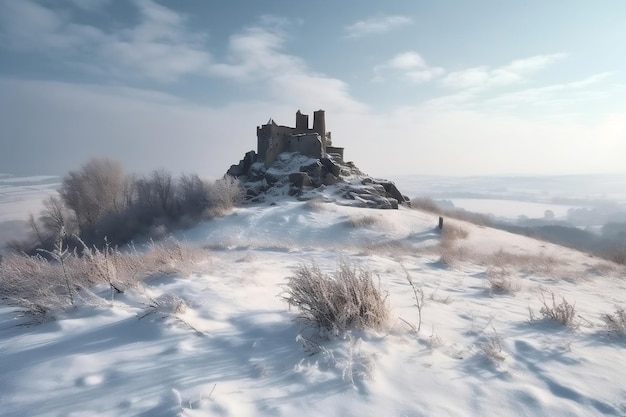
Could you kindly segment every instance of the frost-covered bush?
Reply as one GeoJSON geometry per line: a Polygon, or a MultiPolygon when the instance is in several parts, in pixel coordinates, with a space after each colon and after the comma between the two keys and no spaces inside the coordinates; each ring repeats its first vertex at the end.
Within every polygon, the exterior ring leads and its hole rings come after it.
{"type": "Polygon", "coordinates": [[[84,246],[80,255],[75,251],[69,251],[60,243],[48,258],[41,255],[29,256],[22,254],[8,254],[0,264],[0,300],[10,305],[19,306],[36,315],[44,314],[51,310],[62,309],[73,304],[96,303],[104,302],[103,298],[115,298],[116,294],[137,287],[147,278],[155,275],[180,274],[187,274],[204,271],[209,265],[209,255],[207,250],[172,239],[163,242],[154,243],[144,250],[137,250],[132,247],[122,250],[106,245],[102,248],[84,246]],[[109,293],[94,294],[93,290],[99,284],[107,285],[110,289],[109,293]]]}
{"type": "Polygon", "coordinates": [[[540,312],[544,318],[557,322],[568,327],[576,327],[576,321],[575,323],[576,313],[575,304],[569,303],[565,298],[561,298],[561,302],[557,304],[554,293],[550,293],[551,302],[545,301],[545,295],[542,299],[542,305],[540,312]]]}
{"type": "Polygon", "coordinates": [[[141,238],[161,238],[176,228],[192,226],[202,220],[222,215],[242,201],[243,192],[238,179],[228,177],[212,182],[201,179],[198,175],[183,175],[177,179],[165,170],[156,170],[144,177],[127,176],[118,162],[105,159],[93,159],[76,171],[72,171],[64,177],[58,196],[52,196],[44,201],[44,209],[37,218],[31,215],[29,222],[32,234],[27,241],[10,243],[10,248],[19,253],[24,252],[34,256],[38,250],[53,251],[62,230],[64,230],[63,243],[71,249],[83,250],[82,240],[89,247],[95,245],[101,248],[105,240],[112,245],[124,245],[141,238]]]}
{"type": "Polygon", "coordinates": [[[375,285],[370,272],[365,270],[358,270],[343,261],[336,272],[332,275],[324,274],[317,265],[299,267],[294,276],[289,278],[282,298],[291,306],[295,307],[300,313],[300,318],[309,324],[320,329],[336,334],[352,328],[364,328],[380,329],[386,322],[389,314],[385,296],[381,294],[379,287],[375,285]]]}

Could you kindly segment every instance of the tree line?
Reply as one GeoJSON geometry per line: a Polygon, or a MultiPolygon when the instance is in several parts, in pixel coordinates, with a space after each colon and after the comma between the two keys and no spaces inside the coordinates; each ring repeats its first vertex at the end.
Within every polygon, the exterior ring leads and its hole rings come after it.
{"type": "Polygon", "coordinates": [[[103,158],[96,158],[64,176],[58,193],[45,199],[43,203],[44,208],[37,216],[30,214],[28,222],[31,230],[30,237],[24,241],[15,241],[9,244],[9,248],[20,253],[32,254],[51,249],[62,238],[66,246],[80,249],[84,245],[101,247],[106,242],[110,245],[123,245],[141,237],[158,237],[175,228],[192,226],[202,220],[220,215],[240,202],[242,198],[242,189],[236,179],[226,176],[213,182],[202,179],[196,174],[184,174],[176,178],[166,170],[156,170],[144,177],[125,173],[120,162],[103,158]]]}

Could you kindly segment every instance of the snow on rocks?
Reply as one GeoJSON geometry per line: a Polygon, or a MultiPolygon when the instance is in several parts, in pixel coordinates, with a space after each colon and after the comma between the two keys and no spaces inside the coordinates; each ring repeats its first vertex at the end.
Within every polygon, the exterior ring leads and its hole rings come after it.
{"type": "Polygon", "coordinates": [[[294,196],[301,200],[307,200],[321,197],[333,200],[339,204],[360,207],[387,209],[397,209],[399,204],[409,204],[409,199],[401,194],[393,182],[386,180],[375,179],[364,174],[352,163],[335,160],[330,156],[317,159],[297,153],[281,153],[272,165],[266,168],[262,162],[251,162],[253,157],[246,153],[246,158],[238,165],[231,167],[228,174],[239,178],[246,191],[247,202],[261,202],[294,196]]]}

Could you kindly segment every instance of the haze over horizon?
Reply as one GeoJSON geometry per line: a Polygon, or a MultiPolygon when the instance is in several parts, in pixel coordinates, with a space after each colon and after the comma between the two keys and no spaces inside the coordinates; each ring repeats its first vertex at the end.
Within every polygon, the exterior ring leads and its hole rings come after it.
{"type": "Polygon", "coordinates": [[[346,157],[371,175],[394,174],[464,175],[626,173],[622,158],[626,155],[626,55],[614,52],[626,33],[626,3],[616,0],[602,2],[602,7],[581,0],[544,3],[537,0],[520,3],[489,1],[473,4],[465,2],[360,2],[358,8],[325,0],[313,3],[274,1],[270,5],[249,1],[235,1],[216,5],[212,2],[191,1],[176,4],[156,1],[82,0],[0,0],[0,173],[62,175],[97,155],[120,160],[129,171],[147,171],[159,168],[219,177],[247,151],[256,148],[255,127],[271,118],[284,125],[295,125],[295,111],[311,114],[319,108],[326,110],[327,126],[336,145],[346,147],[346,157]]]}

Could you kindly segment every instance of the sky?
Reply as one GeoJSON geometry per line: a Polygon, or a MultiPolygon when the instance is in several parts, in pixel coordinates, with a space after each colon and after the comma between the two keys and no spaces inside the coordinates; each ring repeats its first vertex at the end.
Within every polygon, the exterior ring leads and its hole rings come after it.
{"type": "Polygon", "coordinates": [[[626,34],[626,2],[620,0],[597,2],[573,0],[387,1],[317,1],[123,0],[0,0],[0,173],[62,175],[97,156],[120,160],[128,172],[147,173],[155,168],[218,177],[256,146],[256,127],[273,118],[278,124],[294,126],[296,110],[309,114],[323,108],[334,145],[346,147],[345,156],[370,175],[501,175],[626,173],[626,57],[622,47],[626,34]]]}

